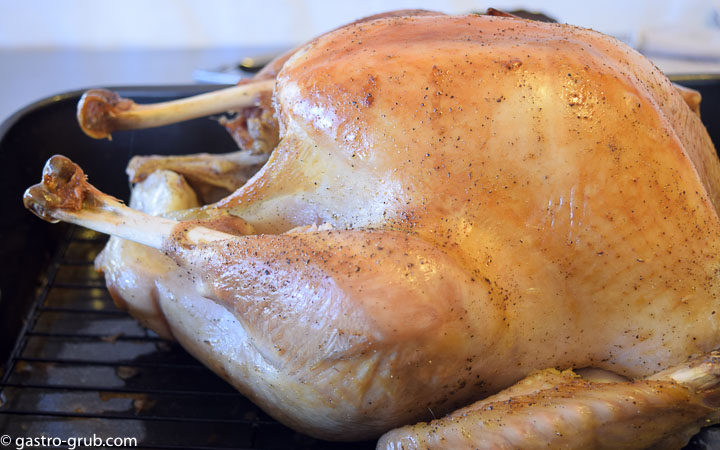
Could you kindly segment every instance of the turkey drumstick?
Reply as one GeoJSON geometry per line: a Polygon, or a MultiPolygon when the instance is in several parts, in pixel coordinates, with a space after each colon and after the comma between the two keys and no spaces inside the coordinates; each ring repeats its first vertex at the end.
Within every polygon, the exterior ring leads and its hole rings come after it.
{"type": "Polygon", "coordinates": [[[378,443],[377,449],[440,448],[591,448],[595,449],[640,448],[682,448],[700,428],[717,419],[720,409],[717,390],[720,383],[720,352],[711,352],[643,379],[633,381],[609,382],[580,377],[570,370],[549,369],[537,372],[495,395],[452,413],[444,418],[397,429],[385,434],[378,443]]]}
{"type": "MultiPolygon", "coordinates": [[[[64,156],[57,155],[48,160],[43,170],[43,182],[27,189],[23,199],[25,206],[39,217],[50,222],[62,221],[79,225],[104,233],[113,235],[155,248],[160,249],[165,241],[171,236],[178,222],[158,217],[154,217],[127,207],[113,197],[103,193],[87,182],[81,168],[64,156]]],[[[225,239],[233,235],[197,226],[186,236],[194,243],[225,239]]]]}
{"type": "Polygon", "coordinates": [[[109,138],[112,132],[118,130],[148,128],[160,126],[255,105],[257,96],[273,90],[274,80],[260,80],[182,99],[153,104],[141,105],[105,89],[93,89],[85,92],[78,103],[77,116],[80,126],[87,135],[94,138],[109,138]]]}

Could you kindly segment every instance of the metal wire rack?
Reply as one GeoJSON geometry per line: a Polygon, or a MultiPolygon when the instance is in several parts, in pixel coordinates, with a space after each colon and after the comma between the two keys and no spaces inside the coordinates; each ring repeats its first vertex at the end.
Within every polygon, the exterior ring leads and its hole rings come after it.
{"type": "Polygon", "coordinates": [[[107,239],[91,230],[69,226],[67,236],[58,248],[42,281],[38,286],[35,300],[0,381],[0,431],[11,436],[92,437],[135,437],[138,448],[181,449],[249,448],[253,449],[297,448],[301,449],[372,448],[374,443],[335,444],[313,439],[284,427],[195,360],[176,344],[164,340],[115,307],[105,287],[102,277],[93,269],[93,261],[107,239]]]}

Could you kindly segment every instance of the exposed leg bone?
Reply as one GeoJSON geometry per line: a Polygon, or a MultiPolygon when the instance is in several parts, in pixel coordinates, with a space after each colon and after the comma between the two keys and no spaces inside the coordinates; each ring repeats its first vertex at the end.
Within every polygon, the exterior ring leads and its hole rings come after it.
{"type": "MultiPolygon", "coordinates": [[[[63,221],[79,225],[104,233],[113,235],[158,249],[162,248],[164,242],[171,238],[179,222],[158,217],[154,217],[127,207],[114,198],[101,192],[88,183],[82,169],[64,156],[56,155],[48,160],[43,170],[43,178],[41,183],[27,189],[23,198],[25,206],[41,218],[51,222],[63,221]]],[[[186,238],[193,244],[231,238],[233,235],[198,226],[186,233],[186,238]]]]}
{"type": "Polygon", "coordinates": [[[582,379],[570,370],[561,372],[550,369],[533,374],[500,393],[455,412],[442,419],[397,429],[385,434],[378,443],[378,448],[506,448],[645,448],[656,445],[679,448],[706,423],[706,418],[717,416],[720,405],[716,389],[720,383],[720,353],[712,352],[689,362],[663,371],[645,379],[632,382],[593,382],[582,379]]]}
{"type": "Polygon", "coordinates": [[[153,104],[139,105],[110,91],[102,89],[93,89],[86,92],[78,103],[77,118],[81,127],[86,134],[94,138],[109,138],[112,132],[118,130],[148,128],[160,126],[256,105],[256,95],[273,90],[275,79],[247,83],[216,91],[178,100],[153,104]]]}

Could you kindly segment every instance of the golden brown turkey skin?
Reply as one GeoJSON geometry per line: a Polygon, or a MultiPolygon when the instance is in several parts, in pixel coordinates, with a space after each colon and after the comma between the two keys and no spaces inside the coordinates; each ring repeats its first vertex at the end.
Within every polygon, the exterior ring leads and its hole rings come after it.
{"type": "MultiPolygon", "coordinates": [[[[270,153],[278,143],[278,123],[271,102],[270,95],[260,95],[256,107],[245,108],[239,111],[234,119],[221,118],[220,123],[225,126],[240,148],[257,153],[270,153]]],[[[268,64],[251,79],[241,80],[238,84],[251,83],[260,80],[275,78],[287,60],[305,45],[284,52],[268,64]]],[[[362,18],[345,26],[351,26],[387,17],[419,16],[442,15],[442,13],[418,9],[407,9],[386,12],[362,18]]]]}
{"type": "Polygon", "coordinates": [[[346,27],[319,38],[289,59],[279,74],[274,96],[281,124],[281,141],[264,168],[233,195],[203,211],[227,211],[244,219],[259,233],[196,246],[187,244],[182,226],[164,249],[181,267],[158,282],[159,301],[175,336],[199,358],[284,422],[313,435],[334,439],[357,439],[376,435],[392,427],[445,412],[507,386],[537,369],[595,366],[637,378],[718,347],[719,224],[715,206],[719,201],[720,166],[705,129],[668,80],[639,54],[615,40],[587,30],[509,18],[437,16],[382,19],[346,27]],[[283,232],[315,223],[332,225],[332,231],[283,232]]]}
{"type": "Polygon", "coordinates": [[[378,442],[377,449],[409,450],[418,449],[516,449],[578,448],[587,449],[613,449],[680,448],[703,426],[707,425],[706,418],[718,416],[717,390],[700,393],[670,380],[640,380],[632,382],[599,383],[580,379],[570,371],[559,372],[551,369],[533,374],[510,388],[492,397],[456,411],[441,419],[400,428],[387,433],[378,442]]]}
{"type": "Polygon", "coordinates": [[[340,228],[379,228],[409,232],[452,257],[497,308],[512,342],[505,349],[519,373],[546,366],[598,366],[636,377],[717,346],[718,218],[712,202],[717,202],[720,169],[712,144],[699,120],[664,76],[640,55],[612,38],[580,28],[485,16],[447,17],[386,19],[341,29],[317,40],[290,59],[279,76],[276,91],[284,138],[263,170],[253,180],[219,205],[246,219],[262,232],[277,232],[316,221],[340,228]]]}

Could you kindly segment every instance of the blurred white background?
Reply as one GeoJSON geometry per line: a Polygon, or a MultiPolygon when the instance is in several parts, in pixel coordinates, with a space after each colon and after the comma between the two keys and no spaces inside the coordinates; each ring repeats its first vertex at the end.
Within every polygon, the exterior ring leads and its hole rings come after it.
{"type": "Polygon", "coordinates": [[[212,69],[237,62],[243,57],[291,47],[338,26],[364,16],[399,8],[421,8],[453,13],[483,11],[490,7],[507,10],[522,8],[545,13],[559,21],[596,29],[620,38],[651,57],[667,73],[720,73],[720,28],[718,16],[719,0],[615,0],[596,2],[572,0],[477,1],[381,0],[346,1],[330,0],[125,0],[0,0],[0,120],[31,101],[59,92],[93,86],[186,84],[194,82],[193,71],[198,68],[212,69]]]}
{"type": "Polygon", "coordinates": [[[399,8],[422,8],[457,14],[485,10],[489,7],[508,10],[520,8],[544,12],[562,22],[593,28],[606,33],[626,35],[655,28],[674,27],[681,23],[692,30],[717,25],[714,10],[718,2],[706,0],[621,0],[599,1],[556,0],[492,1],[453,0],[444,1],[416,0],[374,0],[352,1],[324,0],[127,0],[120,1],[100,0],[0,0],[3,10],[0,16],[0,47],[25,48],[48,48],[67,47],[91,49],[152,48],[193,48],[259,46],[284,46],[303,42],[318,34],[363,16],[399,8]]]}

